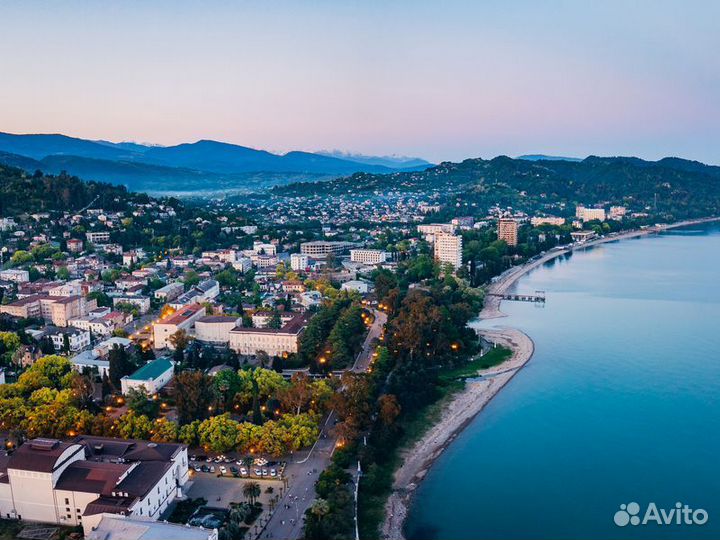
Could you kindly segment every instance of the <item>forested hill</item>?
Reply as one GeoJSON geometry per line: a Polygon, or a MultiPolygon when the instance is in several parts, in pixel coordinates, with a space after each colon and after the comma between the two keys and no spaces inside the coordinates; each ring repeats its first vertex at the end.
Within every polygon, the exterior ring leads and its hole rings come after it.
{"type": "Polygon", "coordinates": [[[94,207],[109,210],[119,210],[127,208],[129,201],[146,202],[150,199],[146,195],[129,193],[124,187],[94,182],[86,182],[76,177],[62,174],[56,176],[40,173],[30,174],[19,168],[4,165],[0,165],[0,217],[12,216],[22,213],[31,213],[54,210],[76,211],[93,203],[94,207]]]}
{"type": "Polygon", "coordinates": [[[469,159],[459,163],[444,163],[421,172],[398,173],[383,175],[361,173],[323,183],[297,183],[273,189],[274,195],[301,196],[312,194],[334,195],[386,193],[390,192],[455,194],[479,204],[508,204],[518,208],[537,207],[542,201],[556,203],[584,203],[633,201],[636,208],[640,202],[677,217],[720,214],[720,168],[677,158],[668,158],[655,162],[635,158],[591,156],[581,161],[543,160],[531,161],[501,156],[490,160],[469,159]]]}

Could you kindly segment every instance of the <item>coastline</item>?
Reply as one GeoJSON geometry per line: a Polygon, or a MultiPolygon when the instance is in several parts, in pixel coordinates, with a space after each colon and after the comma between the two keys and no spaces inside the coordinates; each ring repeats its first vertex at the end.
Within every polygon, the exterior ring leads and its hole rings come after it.
{"type": "MultiPolygon", "coordinates": [[[[430,428],[411,448],[402,451],[402,466],[395,471],[392,491],[385,505],[385,519],[381,528],[381,537],[393,540],[404,540],[404,526],[413,494],[433,463],[461,432],[483,409],[490,401],[532,357],[535,345],[529,336],[517,329],[509,327],[478,330],[478,334],[488,340],[513,350],[511,358],[498,366],[478,372],[478,378],[467,382],[465,388],[453,397],[443,411],[441,420],[430,428]]],[[[502,297],[516,281],[529,272],[551,260],[575,250],[581,250],[601,244],[653,234],[676,228],[718,221],[720,217],[713,217],[685,221],[617,234],[551,251],[521,266],[510,269],[487,287],[484,307],[478,316],[480,320],[506,317],[500,309],[502,297]]]]}

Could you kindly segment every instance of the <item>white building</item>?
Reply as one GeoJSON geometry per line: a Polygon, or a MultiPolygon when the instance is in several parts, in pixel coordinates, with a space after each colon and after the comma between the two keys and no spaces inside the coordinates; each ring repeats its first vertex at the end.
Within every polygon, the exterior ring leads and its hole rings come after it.
{"type": "Polygon", "coordinates": [[[576,217],[580,219],[584,222],[590,221],[594,220],[605,221],[606,215],[604,208],[587,208],[583,206],[576,206],[576,217]]]}
{"type": "Polygon", "coordinates": [[[565,218],[548,216],[544,217],[538,217],[540,216],[531,218],[531,225],[535,227],[543,225],[547,225],[560,226],[565,224],[565,218]]]}
{"type": "Polygon", "coordinates": [[[617,220],[621,220],[627,213],[627,208],[623,206],[611,206],[609,214],[610,219],[617,220]]]}
{"type": "Polygon", "coordinates": [[[276,245],[268,243],[259,242],[258,240],[253,243],[253,251],[255,254],[276,255],[277,253],[277,249],[276,245]]]}
{"type": "Polygon", "coordinates": [[[0,515],[5,518],[67,526],[81,526],[89,533],[99,522],[104,512],[157,520],[175,498],[182,495],[182,488],[188,480],[187,448],[183,445],[82,436],[70,443],[51,439],[34,439],[23,444],[0,463],[0,515]]]}
{"type": "Polygon", "coordinates": [[[370,265],[382,264],[387,261],[388,254],[382,250],[372,249],[352,249],[350,252],[350,261],[370,265]]]}
{"type": "Polygon", "coordinates": [[[67,336],[69,350],[75,352],[90,346],[90,332],[76,328],[50,328],[44,332],[44,336],[49,337],[52,341],[54,347],[56,351],[63,351],[65,348],[65,340],[67,336]]]}
{"type": "Polygon", "coordinates": [[[153,331],[154,345],[156,349],[168,348],[173,349],[174,347],[170,340],[171,336],[180,330],[184,330],[189,333],[195,322],[206,315],[206,310],[204,306],[199,304],[192,304],[182,307],[171,315],[153,324],[153,331]]]}
{"type": "Polygon", "coordinates": [[[367,294],[372,290],[372,285],[366,281],[356,280],[352,280],[342,284],[341,287],[342,290],[351,291],[355,291],[361,294],[367,294]]]}
{"type": "Polygon", "coordinates": [[[166,302],[166,303],[176,298],[181,295],[184,291],[184,287],[182,283],[178,282],[174,282],[166,285],[154,291],[154,297],[159,300],[166,302]]]}
{"type": "Polygon", "coordinates": [[[27,270],[13,269],[6,270],[0,271],[0,280],[16,282],[17,283],[30,282],[29,273],[27,270]]]}
{"type": "Polygon", "coordinates": [[[455,230],[455,226],[451,224],[441,224],[436,223],[432,224],[422,224],[417,226],[417,230],[423,237],[426,241],[432,243],[435,239],[435,235],[444,233],[449,234],[453,234],[455,230]]]}
{"type": "Polygon", "coordinates": [[[121,378],[121,390],[123,395],[126,395],[131,388],[138,389],[142,387],[146,390],[148,394],[155,394],[172,380],[174,369],[174,363],[166,358],[161,358],[152,361],[143,366],[132,374],[121,378]]]}
{"type": "Polygon", "coordinates": [[[297,314],[280,329],[262,328],[247,328],[237,327],[230,331],[230,339],[229,344],[230,348],[243,355],[254,355],[259,351],[264,351],[271,356],[281,356],[286,353],[297,353],[300,339],[308,320],[303,315],[297,314]]]}
{"type": "Polygon", "coordinates": [[[212,315],[199,318],[195,322],[195,338],[199,341],[214,344],[225,344],[229,343],[230,337],[230,331],[240,324],[241,320],[236,317],[228,316],[217,316],[212,315]]]}
{"type": "Polygon", "coordinates": [[[300,253],[294,253],[290,255],[290,266],[293,271],[303,271],[307,269],[309,265],[309,258],[307,255],[300,253]]]}
{"type": "Polygon", "coordinates": [[[434,256],[435,260],[442,264],[450,264],[455,271],[462,266],[462,236],[456,236],[451,234],[441,233],[435,235],[434,248],[434,256]]]}
{"type": "Polygon", "coordinates": [[[315,259],[325,259],[329,254],[340,255],[344,253],[354,246],[352,243],[339,241],[322,241],[315,241],[305,242],[300,244],[301,253],[309,256],[315,259]]]}
{"type": "Polygon", "coordinates": [[[153,539],[176,540],[218,540],[218,530],[171,523],[164,521],[154,521],[148,518],[130,517],[115,514],[103,513],[97,525],[84,531],[85,540],[146,540],[153,539]]]}
{"type": "Polygon", "coordinates": [[[94,232],[87,232],[86,235],[88,242],[96,244],[99,243],[105,243],[109,242],[110,238],[110,231],[96,231],[94,232]]]}
{"type": "Polygon", "coordinates": [[[150,298],[142,296],[120,296],[118,297],[113,297],[113,307],[117,307],[118,304],[130,304],[136,307],[140,314],[145,314],[150,310],[151,306],[150,298]]]}
{"type": "Polygon", "coordinates": [[[252,259],[248,257],[239,257],[232,263],[232,267],[236,270],[242,273],[248,272],[252,267],[252,259]]]}

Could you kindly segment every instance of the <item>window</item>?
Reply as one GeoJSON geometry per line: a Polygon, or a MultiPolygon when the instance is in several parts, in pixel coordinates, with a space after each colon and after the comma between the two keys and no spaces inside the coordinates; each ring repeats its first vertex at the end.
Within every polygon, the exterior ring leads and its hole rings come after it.
{"type": "Polygon", "coordinates": [[[68,505],[69,505],[69,498],[65,498],[65,504],[68,505]]]}

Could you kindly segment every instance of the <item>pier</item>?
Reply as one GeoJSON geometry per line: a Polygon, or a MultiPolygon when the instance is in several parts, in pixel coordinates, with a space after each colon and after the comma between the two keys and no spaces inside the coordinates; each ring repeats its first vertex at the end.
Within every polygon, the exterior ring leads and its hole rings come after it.
{"type": "Polygon", "coordinates": [[[493,296],[502,298],[503,300],[516,301],[539,303],[546,303],[546,298],[545,291],[535,291],[535,294],[504,293],[487,293],[488,296],[493,296]]]}

